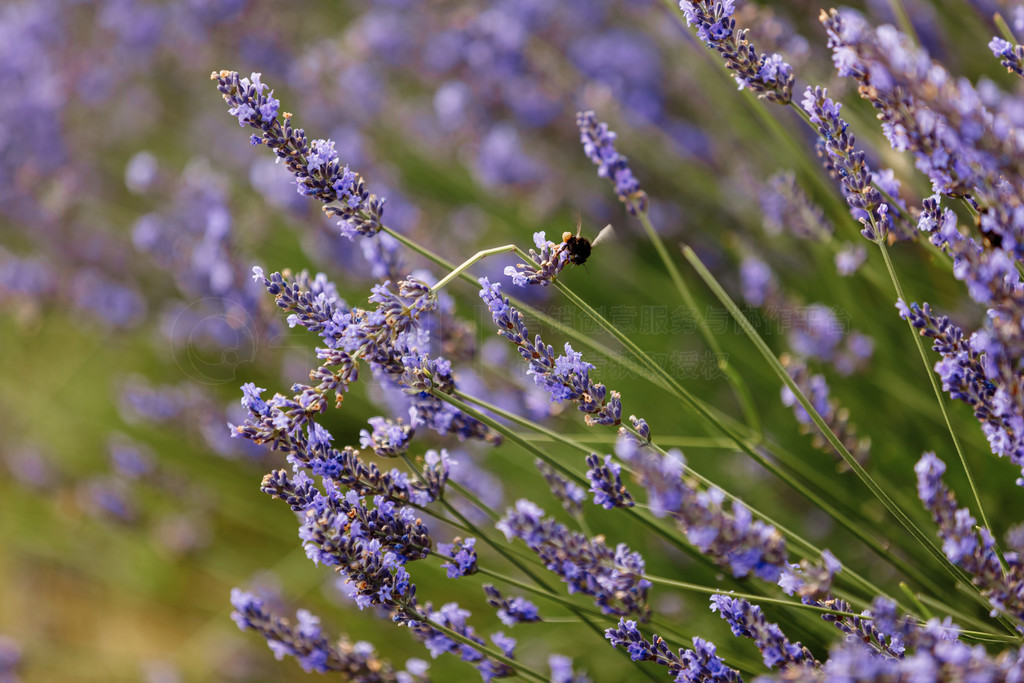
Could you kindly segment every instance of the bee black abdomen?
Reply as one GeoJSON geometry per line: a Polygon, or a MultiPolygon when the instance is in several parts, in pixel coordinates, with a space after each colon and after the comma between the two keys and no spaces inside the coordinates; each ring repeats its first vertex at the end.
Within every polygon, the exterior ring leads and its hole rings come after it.
{"type": "Polygon", "coordinates": [[[569,254],[569,262],[575,265],[583,265],[589,257],[591,253],[591,243],[589,239],[573,235],[569,237],[564,241],[569,254]]]}

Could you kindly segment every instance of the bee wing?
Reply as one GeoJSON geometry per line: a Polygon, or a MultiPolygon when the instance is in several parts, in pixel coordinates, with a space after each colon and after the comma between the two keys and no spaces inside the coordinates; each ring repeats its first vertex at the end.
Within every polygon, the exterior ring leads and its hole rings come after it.
{"type": "Polygon", "coordinates": [[[598,246],[602,242],[604,242],[614,238],[615,233],[611,224],[607,224],[591,242],[591,246],[594,247],[598,246]]]}

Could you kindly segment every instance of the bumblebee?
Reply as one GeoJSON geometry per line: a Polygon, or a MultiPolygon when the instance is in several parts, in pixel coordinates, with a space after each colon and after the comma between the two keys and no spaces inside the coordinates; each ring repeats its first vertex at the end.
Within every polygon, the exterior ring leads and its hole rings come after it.
{"type": "Polygon", "coordinates": [[[564,232],[562,236],[563,248],[569,253],[569,262],[575,265],[583,265],[589,257],[593,248],[597,246],[600,242],[607,240],[613,233],[613,227],[609,224],[602,229],[598,235],[593,241],[581,235],[581,225],[578,225],[576,235],[568,231],[564,232]]]}

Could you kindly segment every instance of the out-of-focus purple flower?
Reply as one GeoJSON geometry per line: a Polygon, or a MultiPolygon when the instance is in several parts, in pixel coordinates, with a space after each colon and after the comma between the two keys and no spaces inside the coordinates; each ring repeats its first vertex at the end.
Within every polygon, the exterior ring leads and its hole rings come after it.
{"type": "Polygon", "coordinates": [[[492,187],[512,185],[524,185],[537,182],[544,176],[544,170],[540,162],[529,156],[523,148],[516,128],[510,124],[505,123],[494,126],[483,138],[478,148],[474,168],[482,184],[492,187]]]}
{"type": "MultiPolygon", "coordinates": [[[[810,373],[805,362],[787,357],[783,357],[782,361],[792,379],[800,390],[808,399],[827,425],[860,464],[866,463],[870,455],[870,437],[859,437],[857,428],[849,419],[848,411],[839,407],[838,402],[829,398],[829,388],[824,375],[810,373]]],[[[781,395],[783,404],[791,408],[804,433],[814,434],[813,443],[815,447],[835,457],[839,461],[841,470],[849,469],[846,464],[820,431],[788,386],[782,386],[781,395]]]]}
{"type": "Polygon", "coordinates": [[[504,597],[499,590],[492,585],[486,583],[483,588],[488,600],[488,604],[497,609],[497,615],[504,625],[511,627],[518,623],[538,622],[542,620],[537,607],[531,602],[520,596],[509,598],[504,597]]]}
{"type": "Polygon", "coordinates": [[[278,661],[285,656],[293,656],[305,672],[343,672],[354,680],[396,683],[424,682],[423,674],[413,671],[396,671],[389,661],[380,659],[373,646],[363,640],[352,645],[345,639],[338,645],[332,644],[324,635],[318,618],[306,610],[297,610],[295,621],[272,614],[255,594],[233,588],[231,594],[231,602],[234,609],[231,616],[241,630],[254,630],[264,638],[278,661]]]}
{"type": "Polygon", "coordinates": [[[858,244],[846,243],[842,247],[835,255],[834,260],[838,274],[845,277],[852,275],[857,271],[867,258],[867,250],[863,244],[858,244]]]}
{"type": "Polygon", "coordinates": [[[582,504],[586,497],[586,490],[577,484],[559,474],[549,465],[538,459],[535,463],[547,482],[552,493],[562,504],[566,511],[575,516],[582,515],[582,504]]]}
{"type": "Polygon", "coordinates": [[[591,683],[585,672],[576,673],[573,669],[572,663],[572,659],[566,656],[558,654],[551,654],[548,659],[548,663],[551,673],[550,679],[551,683],[591,683]]]}
{"type": "Polygon", "coordinates": [[[615,149],[616,133],[609,130],[607,124],[598,121],[595,112],[591,111],[577,112],[576,120],[584,153],[598,168],[598,177],[606,178],[614,184],[617,196],[631,214],[646,213],[648,206],[647,194],[640,188],[639,182],[634,176],[626,158],[615,149]]]}

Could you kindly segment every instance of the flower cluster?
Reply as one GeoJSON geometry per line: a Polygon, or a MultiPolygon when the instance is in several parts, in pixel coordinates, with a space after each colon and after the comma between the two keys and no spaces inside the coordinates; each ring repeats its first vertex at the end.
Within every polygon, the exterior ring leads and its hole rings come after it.
{"type": "Polygon", "coordinates": [[[711,609],[718,612],[723,619],[728,622],[734,635],[752,639],[761,653],[765,666],[775,670],[792,665],[801,668],[813,667],[817,669],[818,664],[806,647],[789,641],[778,626],[765,618],[760,607],[751,604],[745,600],[718,593],[711,598],[711,609]]]}
{"type": "Polygon", "coordinates": [[[721,55],[740,88],[748,88],[760,97],[785,106],[791,101],[794,79],[792,68],[777,54],[765,55],[759,54],[746,38],[747,29],[737,29],[733,15],[735,11],[735,0],[680,0],[679,5],[689,26],[696,26],[698,38],[721,55]]]}
{"type": "Polygon", "coordinates": [[[492,585],[486,583],[483,587],[489,606],[497,608],[497,616],[506,626],[511,627],[516,624],[542,621],[538,608],[531,602],[520,596],[509,598],[503,596],[499,590],[492,585]]]}
{"type": "Polygon", "coordinates": [[[615,147],[616,134],[608,129],[607,124],[598,122],[594,111],[577,112],[576,120],[584,153],[598,168],[598,176],[613,182],[617,196],[624,203],[631,214],[646,213],[648,204],[647,194],[641,189],[628,164],[628,159],[617,151],[615,147]]]}
{"type": "Polygon", "coordinates": [[[477,555],[474,547],[476,543],[476,538],[468,538],[464,540],[457,538],[450,544],[438,543],[437,552],[452,557],[451,561],[444,562],[441,566],[446,569],[448,578],[457,578],[477,573],[477,555]]]}
{"type": "Polygon", "coordinates": [[[323,634],[319,618],[304,610],[298,610],[294,624],[288,619],[276,616],[265,608],[263,601],[253,594],[236,588],[232,590],[231,600],[234,610],[232,617],[241,630],[255,630],[265,639],[278,660],[286,656],[293,656],[305,671],[322,673],[335,672],[345,675],[348,679],[374,683],[409,683],[426,680],[427,663],[417,659],[407,660],[405,671],[396,671],[389,662],[380,659],[372,645],[364,641],[349,643],[346,639],[332,645],[323,634]]]}
{"type": "Polygon", "coordinates": [[[501,295],[499,283],[490,283],[487,278],[480,278],[480,297],[488,306],[499,333],[517,346],[520,353],[529,365],[528,374],[533,375],[535,382],[550,394],[552,402],[574,401],[579,410],[587,414],[585,418],[588,425],[618,425],[621,420],[621,404],[618,392],[609,392],[603,384],[593,382],[589,376],[589,371],[595,367],[582,359],[582,354],[573,350],[569,344],[565,343],[565,354],[555,358],[553,347],[544,344],[539,334],[531,341],[522,314],[511,305],[508,299],[501,295]]]}
{"type": "Polygon", "coordinates": [[[1019,630],[1024,624],[1024,564],[1017,553],[1005,553],[1003,557],[1007,567],[1002,566],[995,548],[995,540],[988,528],[980,527],[967,508],[957,508],[955,495],[941,482],[946,465],[932,453],[925,453],[915,467],[918,481],[918,495],[939,526],[939,535],[943,542],[943,550],[951,562],[962,567],[973,575],[973,581],[988,599],[993,608],[993,614],[1008,614],[1019,622],[1019,630]]]}
{"type": "Polygon", "coordinates": [[[550,285],[569,262],[570,256],[569,252],[565,247],[565,242],[555,243],[547,241],[544,230],[534,234],[534,241],[537,251],[531,248],[529,252],[531,257],[540,267],[534,268],[522,263],[504,268],[504,274],[512,279],[513,283],[517,286],[525,286],[535,284],[546,286],[550,285]]]}
{"type": "MultiPolygon", "coordinates": [[[[486,683],[493,679],[515,675],[515,670],[505,664],[489,658],[471,645],[460,642],[432,625],[436,625],[452,631],[481,646],[485,646],[486,642],[476,634],[475,629],[466,622],[471,613],[452,601],[434,611],[429,603],[424,606],[426,620],[409,620],[407,624],[416,638],[421,641],[433,658],[445,653],[457,654],[463,661],[471,662],[477,669],[486,683]]],[[[499,632],[492,635],[492,642],[497,645],[506,657],[512,657],[516,641],[499,632]]]]}
{"type": "MultiPolygon", "coordinates": [[[[829,398],[829,388],[824,375],[810,373],[805,363],[783,356],[782,362],[790,376],[831,430],[860,464],[866,463],[870,454],[870,437],[858,437],[858,431],[855,425],[850,422],[848,411],[839,407],[838,402],[829,398]]],[[[825,438],[787,385],[781,389],[783,403],[792,408],[803,432],[814,434],[813,441],[815,447],[835,456],[840,462],[841,470],[846,469],[846,465],[825,438]]]]}
{"type": "Polygon", "coordinates": [[[519,538],[539,556],[544,565],[568,584],[570,592],[592,596],[599,607],[607,614],[625,615],[636,614],[645,619],[648,613],[647,594],[650,582],[642,577],[645,565],[643,558],[620,542],[613,551],[599,538],[589,539],[582,534],[571,531],[551,518],[545,518],[543,510],[526,499],[520,499],[495,526],[509,539],[519,538]]]}
{"type": "Polygon", "coordinates": [[[1024,77],[1024,46],[1019,45],[1015,45],[1001,38],[995,37],[989,42],[988,47],[996,57],[1000,58],[1000,63],[1007,68],[1007,72],[1013,72],[1024,77]]]}
{"type": "MultiPolygon", "coordinates": [[[[819,154],[831,176],[840,180],[841,188],[855,218],[863,224],[862,234],[869,240],[885,239],[893,228],[893,217],[890,206],[873,184],[877,179],[865,159],[865,152],[856,148],[856,139],[848,129],[848,124],[838,115],[843,106],[827,96],[827,90],[820,87],[808,87],[801,103],[819,133],[819,154]]],[[[898,186],[893,194],[898,196],[898,186]]]]}
{"type": "Polygon", "coordinates": [[[610,628],[605,631],[605,636],[614,647],[625,646],[631,658],[635,661],[651,661],[668,668],[668,672],[677,682],[684,683],[694,682],[736,683],[742,680],[739,672],[727,666],[716,654],[717,649],[715,645],[699,637],[693,637],[693,650],[681,649],[674,653],[664,639],[655,634],[649,642],[637,628],[635,621],[620,618],[617,628],[610,628]]]}
{"type": "Polygon", "coordinates": [[[262,135],[253,135],[251,140],[254,145],[263,144],[273,150],[279,161],[283,161],[294,177],[299,193],[314,197],[325,204],[325,213],[339,218],[342,234],[352,238],[357,234],[368,236],[378,233],[385,200],[369,193],[366,189],[362,178],[347,166],[341,167],[334,141],[321,139],[309,141],[303,129],[293,128],[288,112],[278,116],[280,102],[261,80],[261,74],[253,73],[249,78],[241,77],[237,72],[222,71],[211,74],[229,107],[229,113],[237,118],[241,127],[247,125],[260,131],[262,135]]]}

